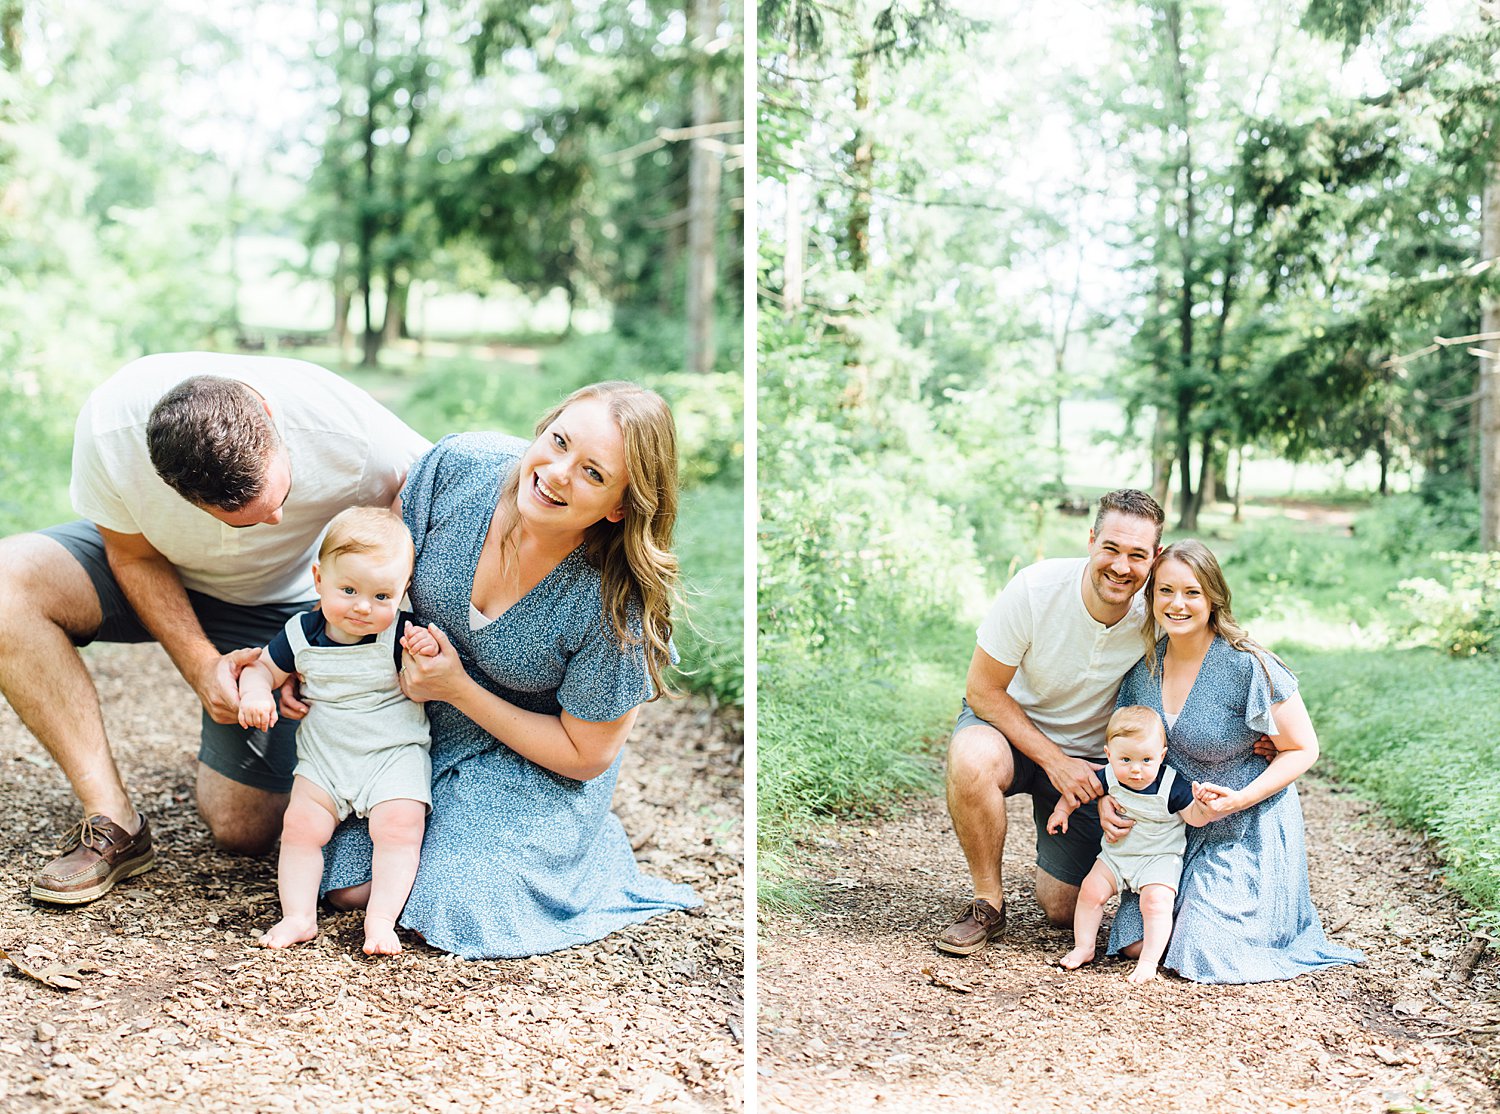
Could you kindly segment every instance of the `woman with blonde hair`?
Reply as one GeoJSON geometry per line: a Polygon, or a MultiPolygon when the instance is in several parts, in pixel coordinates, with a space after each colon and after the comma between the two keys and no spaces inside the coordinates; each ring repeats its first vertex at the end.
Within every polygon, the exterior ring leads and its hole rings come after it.
{"type": "MultiPolygon", "coordinates": [[[[1162,966],[1201,983],[1243,983],[1287,979],[1308,971],[1362,960],[1362,954],[1328,941],[1310,898],[1301,808],[1294,783],[1318,758],[1318,741],[1294,677],[1278,657],[1254,641],[1233,617],[1229,589],[1213,552],[1194,539],[1167,546],[1156,559],[1146,585],[1145,656],[1125,677],[1118,696],[1119,706],[1144,705],[1160,713],[1168,732],[1168,756],[1181,775],[1209,790],[1215,822],[1189,829],[1171,939],[1162,966]],[[1254,749],[1264,734],[1275,746],[1268,762],[1254,749]]],[[[1137,956],[1144,927],[1136,895],[1124,895],[1112,926],[1108,953],[1137,956]]]]}
{"type": "MultiPolygon", "coordinates": [[[[657,394],[629,382],[607,382],[579,389],[540,421],[533,441],[486,432],[450,435],[413,466],[399,500],[418,552],[409,596],[414,611],[440,645],[437,656],[407,659],[401,683],[408,697],[426,703],[432,730],[433,805],[416,880],[400,922],[434,946],[471,958],[531,956],[589,942],[654,915],[699,904],[689,888],[639,874],[628,839],[610,807],[623,749],[641,704],[665,692],[678,569],[671,548],[677,505],[677,443],[670,409],[657,394]]],[[[335,905],[359,908],[367,894],[372,852],[365,827],[354,822],[341,827],[329,846],[323,890],[335,905]]]]}

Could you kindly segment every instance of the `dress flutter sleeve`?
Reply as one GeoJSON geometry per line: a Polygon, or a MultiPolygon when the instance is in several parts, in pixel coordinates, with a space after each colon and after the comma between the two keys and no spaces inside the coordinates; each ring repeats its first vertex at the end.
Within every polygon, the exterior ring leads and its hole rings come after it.
{"type": "MultiPolygon", "coordinates": [[[[563,709],[579,720],[600,723],[617,719],[652,696],[653,692],[646,666],[644,649],[642,644],[622,645],[602,615],[585,642],[569,660],[563,681],[557,692],[557,700],[563,709]]],[[[640,636],[639,623],[631,622],[632,635],[640,636]]]]}
{"type": "Polygon", "coordinates": [[[1245,722],[1250,729],[1272,737],[1280,732],[1272,710],[1274,705],[1284,702],[1297,692],[1298,686],[1295,676],[1278,661],[1267,655],[1250,652],[1245,655],[1249,660],[1250,676],[1246,705],[1245,722]]]}

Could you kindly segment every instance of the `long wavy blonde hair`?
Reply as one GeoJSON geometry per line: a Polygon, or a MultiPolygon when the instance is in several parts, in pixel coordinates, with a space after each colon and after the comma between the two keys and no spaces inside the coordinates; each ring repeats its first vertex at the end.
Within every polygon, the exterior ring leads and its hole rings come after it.
{"type": "MultiPolygon", "coordinates": [[[[585,557],[599,571],[606,617],[614,635],[625,646],[643,644],[654,698],[673,692],[664,675],[670,663],[673,606],[680,601],[678,560],[671,550],[678,506],[678,465],[675,425],[669,405],[655,392],[628,381],[607,381],[579,388],[538,421],[533,434],[538,438],[574,402],[594,398],[603,399],[623,438],[627,484],[621,500],[625,515],[618,523],[603,518],[585,531],[585,557]],[[641,610],[642,636],[632,634],[628,616],[633,599],[641,610]]],[[[515,468],[503,486],[498,505],[498,523],[507,547],[513,544],[519,516],[517,505],[519,470],[515,468]]]]}
{"type": "Polygon", "coordinates": [[[1236,621],[1231,610],[1231,593],[1216,557],[1204,543],[1195,539],[1183,539],[1164,548],[1154,561],[1145,588],[1147,605],[1143,622],[1143,630],[1148,668],[1154,679],[1160,670],[1156,653],[1157,633],[1154,615],[1154,595],[1158,571],[1167,560],[1176,560],[1187,566],[1197,579],[1210,605],[1208,627],[1236,650],[1253,654],[1271,681],[1266,659],[1275,660],[1285,668],[1285,664],[1279,657],[1251,638],[1245,628],[1236,621]]]}

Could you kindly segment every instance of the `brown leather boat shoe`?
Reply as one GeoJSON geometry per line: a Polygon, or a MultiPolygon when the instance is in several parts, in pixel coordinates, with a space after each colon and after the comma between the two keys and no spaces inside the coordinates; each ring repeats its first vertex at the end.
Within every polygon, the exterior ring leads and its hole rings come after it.
{"type": "Polygon", "coordinates": [[[1003,904],[998,910],[983,898],[975,898],[962,916],[935,941],[935,946],[941,951],[955,955],[966,956],[982,950],[987,944],[1001,936],[1004,932],[1006,916],[1003,904]]]}
{"type": "Polygon", "coordinates": [[[140,831],[132,835],[104,815],[98,814],[82,820],[67,833],[60,848],[61,856],[45,866],[33,880],[30,892],[34,899],[57,904],[73,905],[87,903],[104,895],[118,882],[150,870],[154,864],[155,852],[147,819],[142,814],[140,831]]]}

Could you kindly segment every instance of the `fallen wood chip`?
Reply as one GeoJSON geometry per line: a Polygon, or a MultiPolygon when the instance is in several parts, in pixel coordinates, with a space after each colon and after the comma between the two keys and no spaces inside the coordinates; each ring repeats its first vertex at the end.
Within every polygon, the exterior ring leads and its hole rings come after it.
{"type": "Polygon", "coordinates": [[[97,972],[101,968],[86,962],[67,964],[56,962],[40,969],[34,968],[19,960],[3,949],[0,949],[0,957],[7,961],[20,972],[30,978],[46,985],[65,990],[79,990],[83,984],[76,976],[90,972],[97,972]]]}
{"type": "Polygon", "coordinates": [[[923,968],[922,973],[926,975],[932,984],[966,994],[974,992],[974,988],[959,980],[939,974],[931,968],[923,968]]]}
{"type": "Polygon", "coordinates": [[[1467,983],[1473,978],[1476,967],[1486,951],[1487,941],[1481,938],[1476,938],[1471,940],[1464,950],[1456,959],[1445,980],[1451,983],[1467,983]]]}

